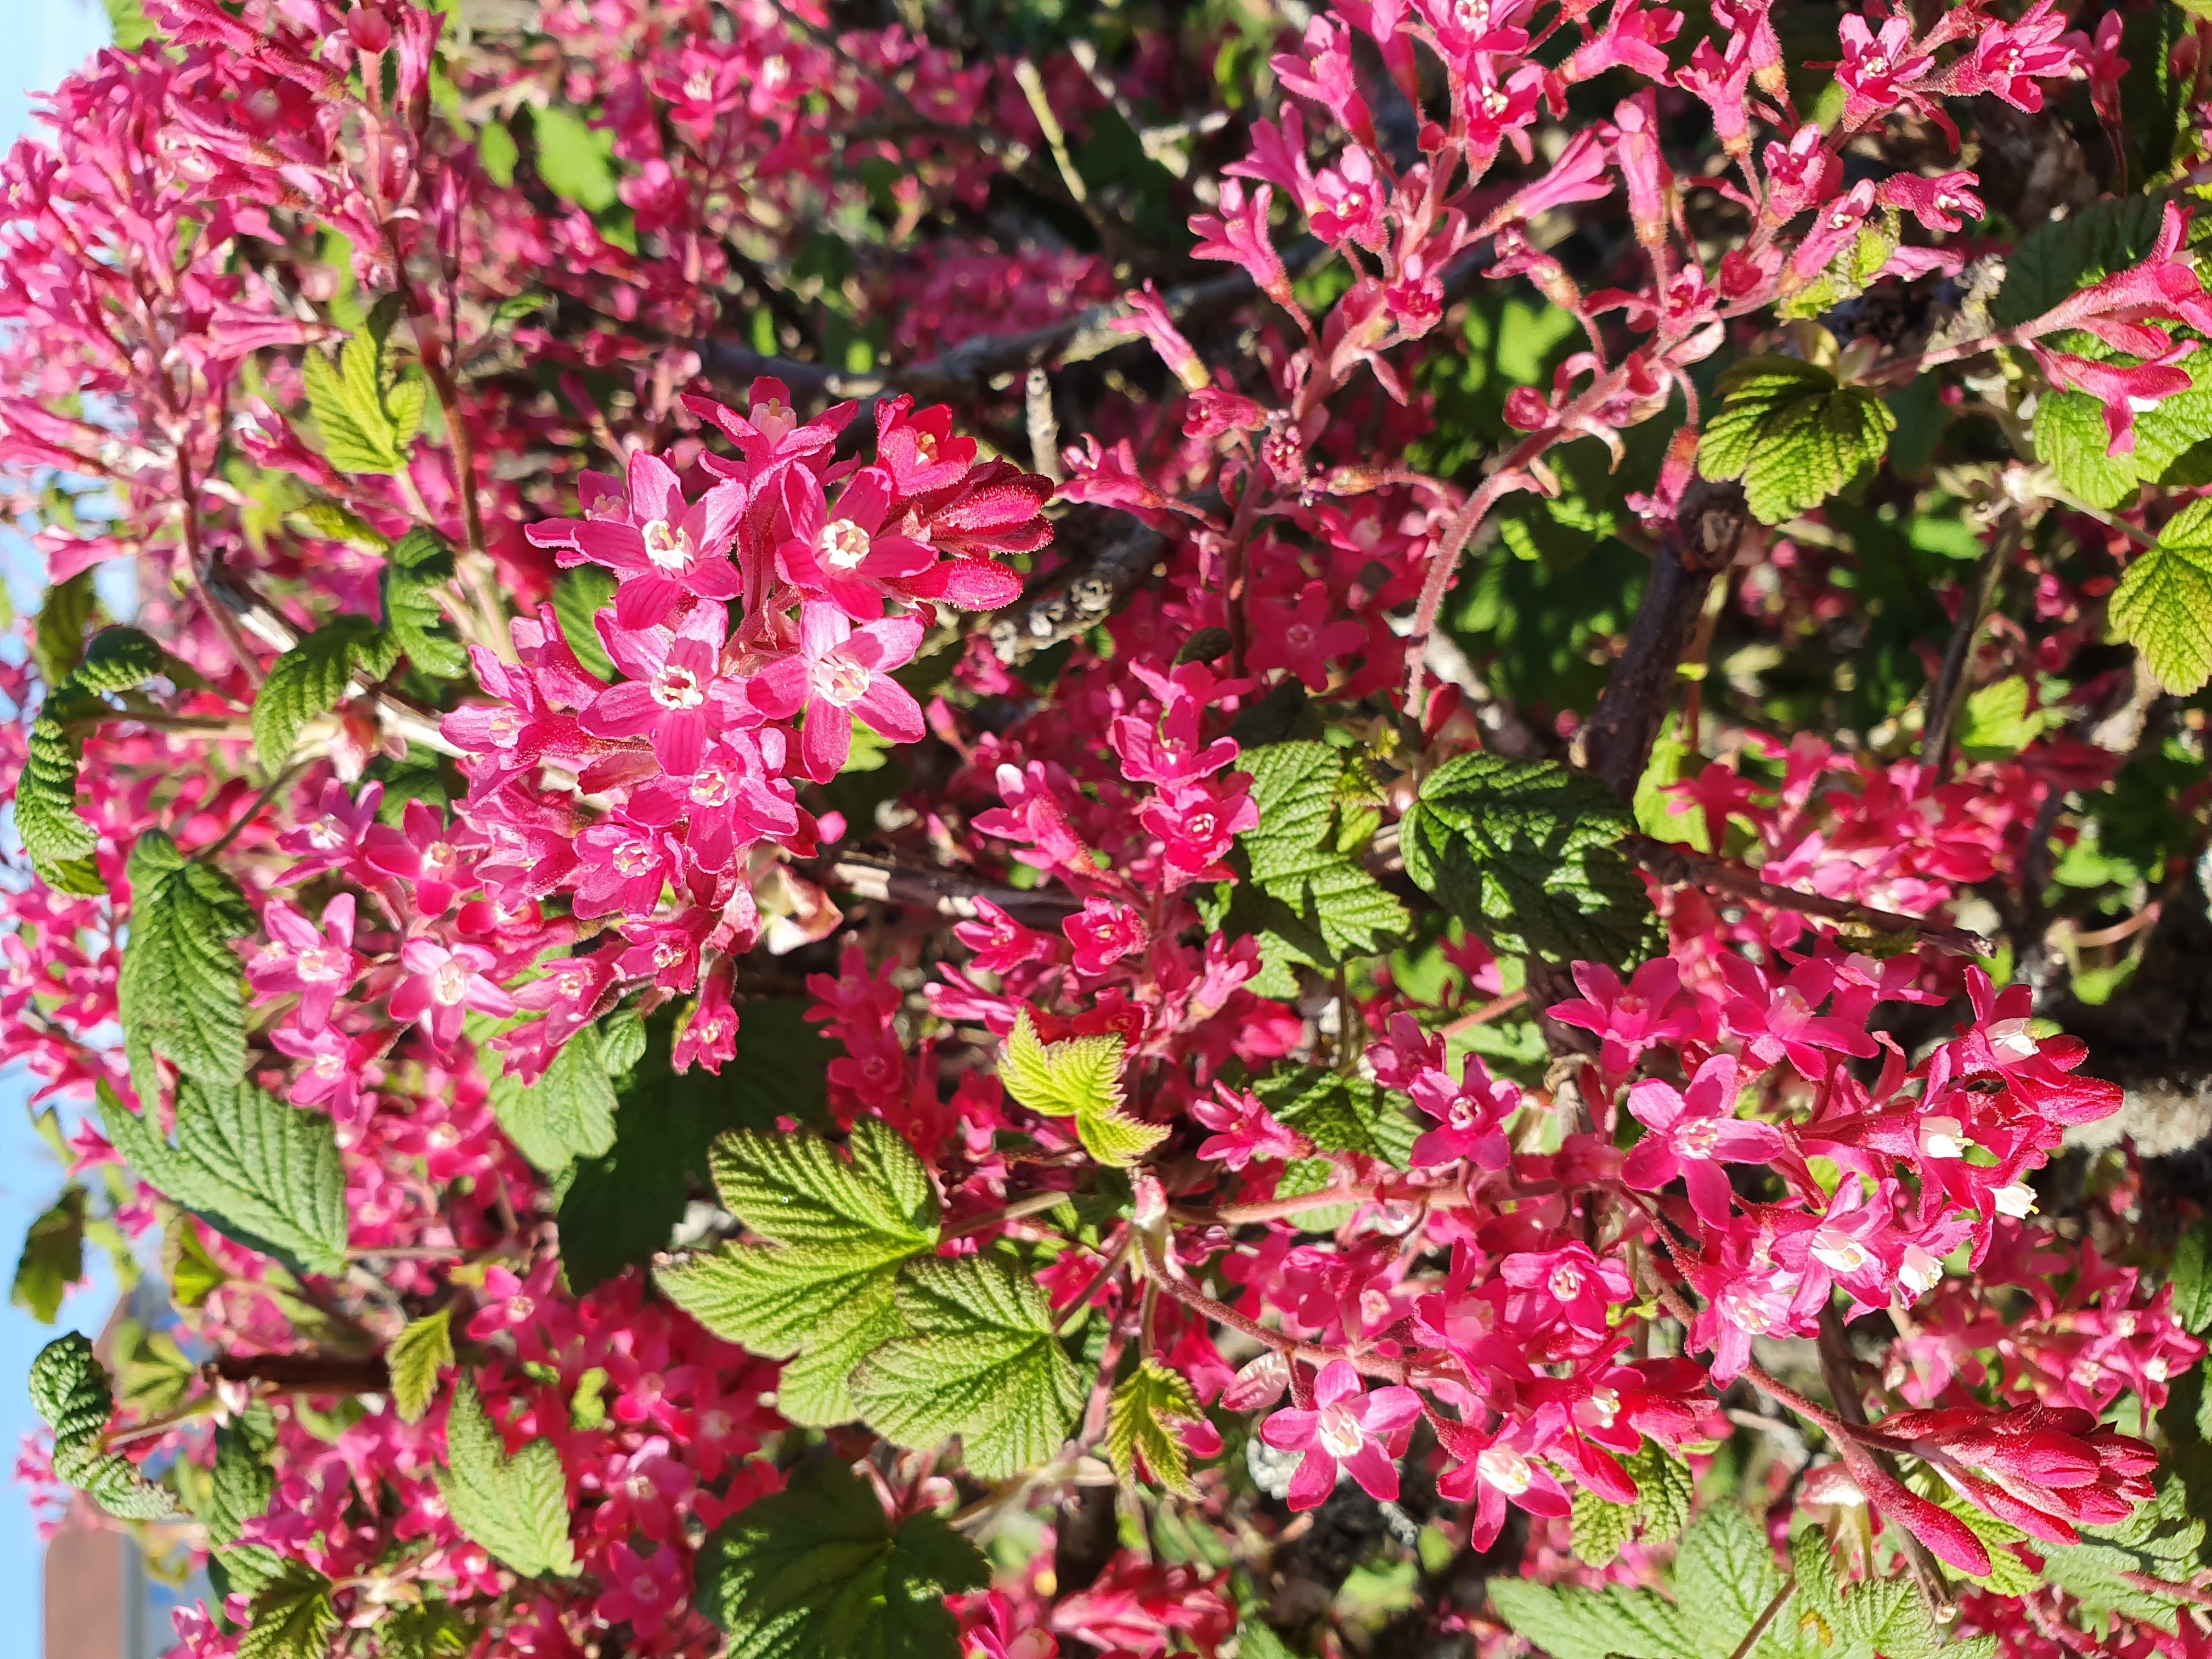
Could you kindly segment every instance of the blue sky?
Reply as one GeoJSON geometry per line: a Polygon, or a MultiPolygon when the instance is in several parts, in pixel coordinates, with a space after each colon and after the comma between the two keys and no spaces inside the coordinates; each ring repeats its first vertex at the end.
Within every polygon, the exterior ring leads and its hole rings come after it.
{"type": "MultiPolygon", "coordinates": [[[[8,1477],[21,1437],[34,1423],[23,1386],[32,1357],[56,1333],[12,1306],[0,1306],[0,1659],[33,1659],[41,1652],[40,1556],[23,1494],[8,1477]]],[[[30,93],[54,86],[109,38],[105,15],[95,0],[0,0],[0,38],[9,44],[0,53],[0,144],[9,145],[31,124],[30,93]]],[[[59,1166],[32,1129],[25,1106],[31,1087],[20,1074],[0,1078],[0,1271],[11,1279],[15,1255],[29,1222],[53,1200],[62,1182],[59,1166]]],[[[36,563],[19,538],[0,529],[0,557],[15,603],[21,608],[37,604],[36,563]]],[[[60,1326],[96,1332],[113,1300],[111,1281],[79,1290],[64,1306],[60,1326]]]]}

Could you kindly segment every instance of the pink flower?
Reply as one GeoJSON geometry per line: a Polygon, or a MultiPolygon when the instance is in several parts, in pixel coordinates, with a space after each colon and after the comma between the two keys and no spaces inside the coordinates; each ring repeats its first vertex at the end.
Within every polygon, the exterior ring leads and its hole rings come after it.
{"type": "Polygon", "coordinates": [[[1243,774],[1233,774],[1225,780],[1165,787],[1139,811],[1139,821],[1162,841],[1165,862],[1184,881],[1228,879],[1231,872],[1221,861],[1239,835],[1260,823],[1260,808],[1249,794],[1249,777],[1243,774]]]}
{"type": "Polygon", "coordinates": [[[718,1075],[723,1064],[734,1057],[739,1018],[731,1001],[726,974],[717,972],[702,985],[697,1003],[674,1045],[672,1065],[679,1075],[696,1064],[718,1075]]]}
{"type": "Polygon", "coordinates": [[[335,1004],[360,975],[360,959],[351,949],[356,901],[349,891],[335,895],[325,908],[321,933],[300,912],[280,902],[270,904],[262,920],[270,938],[250,962],[247,971],[258,1001],[295,993],[301,998],[294,1017],[301,1032],[313,1036],[326,1024],[335,1004]]]}
{"type": "Polygon", "coordinates": [[[1932,56],[1915,53],[1911,21],[1899,16],[1883,21],[1878,36],[1869,29],[1868,19],[1849,13],[1841,20],[1839,29],[1844,55],[1836,76],[1846,93],[1844,120],[1846,129],[1855,128],[1896,106],[1913,83],[1926,75],[1933,64],[1932,56]]]}
{"type": "Polygon", "coordinates": [[[600,692],[581,717],[582,728],[594,737],[613,740],[647,738],[662,769],[680,777],[698,769],[719,706],[711,697],[718,676],[719,655],[727,631],[727,613],[719,603],[694,606],[672,628],[664,624],[628,629],[603,611],[597,621],[608,655],[629,678],[600,692]]]}
{"type": "Polygon", "coordinates": [[[1656,1190],[1680,1175],[1686,1180],[1692,1207],[1711,1227],[1726,1228],[1730,1221],[1731,1192],[1720,1163],[1767,1163],[1785,1152],[1787,1145],[1778,1129],[1769,1124],[1741,1121],[1735,1116],[1738,1065],[1733,1054],[1717,1054],[1705,1061],[1692,1079],[1687,1098],[1664,1082],[1649,1079],[1632,1089],[1627,1102],[1630,1113],[1653,1132],[1631,1149],[1623,1165],[1623,1180],[1638,1190],[1656,1190]]]}
{"type": "Polygon", "coordinates": [[[1326,690],[1329,679],[1328,660],[1357,650],[1368,636],[1364,625],[1351,619],[1328,620],[1333,607],[1327,586],[1318,580],[1308,582],[1295,600],[1261,599],[1247,661],[1256,673],[1284,669],[1296,675],[1310,692],[1326,690]]]}
{"type": "Polygon", "coordinates": [[[1322,170],[1316,181],[1316,206],[1310,216],[1315,234],[1331,242],[1353,241],[1378,252],[1387,240],[1390,192],[1388,182],[1378,174],[1371,155],[1357,145],[1346,149],[1336,167],[1322,170]]]}
{"type": "Polygon", "coordinates": [[[1406,1435],[1422,1412],[1420,1398],[1410,1387],[1388,1386],[1366,1394],[1358,1371],[1347,1361],[1339,1359],[1323,1366],[1314,1383],[1312,1409],[1286,1409],[1273,1413],[1261,1425],[1261,1437],[1269,1447],[1306,1453],[1289,1487],[1288,1503],[1293,1511],[1317,1508],[1335,1487],[1341,1466],[1371,1498],[1395,1501],[1401,1488],[1395,1457],[1402,1452],[1406,1435]]]}
{"type": "Polygon", "coordinates": [[[784,475],[783,503],[790,533],[777,549],[778,565],[785,579],[808,594],[828,599],[856,622],[870,622],[883,616],[885,581],[917,575],[936,562],[934,549],[883,524],[897,495],[890,473],[881,467],[868,467],[852,476],[832,513],[818,480],[805,468],[793,468],[784,475]]]}
{"type": "Polygon", "coordinates": [[[1613,1258],[1597,1259],[1586,1243],[1574,1243],[1552,1251],[1516,1253],[1505,1257],[1499,1270],[1506,1283],[1528,1293],[1528,1301],[1540,1310],[1536,1316],[1544,1325],[1559,1317],[1586,1335],[1604,1336],[1609,1328],[1608,1307],[1632,1300],[1632,1285],[1625,1267],[1613,1258]]]}
{"type": "MultiPolygon", "coordinates": [[[[1192,258],[1242,265],[1261,291],[1285,307],[1292,303],[1292,289],[1267,231],[1267,217],[1273,193],[1269,185],[1256,185],[1248,199],[1242,182],[1231,178],[1221,182],[1218,216],[1194,215],[1188,224],[1197,242],[1192,258]]],[[[1286,122],[1295,106],[1285,106],[1286,122]]],[[[1268,125],[1255,122],[1255,131],[1268,125]]]]}
{"type": "Polygon", "coordinates": [[[625,629],[643,629],[662,621],[684,596],[723,602],[742,596],[742,577],[726,556],[736,538],[748,496],[743,483],[720,483],[687,507],[676,471],[657,456],[640,448],[628,463],[628,511],[621,516],[603,516],[532,526],[528,533],[535,544],[559,549],[564,563],[591,561],[617,571],[616,619],[625,629]]]}
{"type": "Polygon", "coordinates": [[[1073,948],[1074,965],[1079,972],[1089,975],[1101,974],[1123,957],[1142,948],[1146,937],[1143,921],[1133,908],[1104,897],[1094,896],[1087,900],[1082,912],[1062,921],[1062,931],[1073,948]]]}
{"type": "Polygon", "coordinates": [[[841,610],[823,601],[809,601],[801,607],[801,649],[765,665],[749,683],[745,693],[754,708],[775,720],[804,712],[799,745],[804,774],[817,782],[826,782],[842,770],[849,752],[853,720],[861,718],[880,736],[900,744],[918,742],[927,732],[919,704],[890,674],[911,659],[923,636],[922,625],[910,617],[889,618],[856,627],[841,610]]]}
{"type": "Polygon", "coordinates": [[[1573,979],[1584,999],[1556,1004],[1548,1012],[1555,1021],[1596,1033],[1601,1038],[1601,1065],[1609,1078],[1626,1078],[1645,1051],[1695,1035],[1699,1024],[1698,1003],[1681,986],[1679,969],[1670,958],[1660,957],[1639,965],[1626,989],[1615,971],[1601,964],[1577,962],[1571,969],[1573,979]]]}
{"type": "Polygon", "coordinates": [[[604,1586],[593,1607],[596,1613],[608,1622],[629,1624],[642,1636],[684,1611],[689,1603],[690,1589],[684,1550],[665,1543],[642,1558],[627,1544],[617,1543],[594,1563],[594,1570],[604,1586]]]}
{"type": "Polygon", "coordinates": [[[466,1013],[473,1009],[501,1019],[517,1012],[514,999],[486,975],[495,964],[491,951],[466,943],[449,947],[425,936],[408,941],[400,953],[406,975],[391,994],[391,1012],[397,1020],[419,1022],[434,1048],[448,1049],[459,1035],[466,1013]]]}
{"type": "Polygon", "coordinates": [[[626,821],[617,816],[589,826],[575,838],[576,865],[574,908],[577,916],[588,918],[618,911],[629,917],[648,916],[657,908],[664,886],[678,876],[682,864],[673,839],[665,831],[626,821]]]}
{"type": "Polygon", "coordinates": [[[1255,1158],[1290,1160],[1310,1155],[1311,1143],[1275,1120],[1256,1097],[1216,1081],[1213,1098],[1194,1100],[1190,1108],[1191,1114],[1202,1126],[1214,1132],[1197,1148],[1200,1159],[1218,1162],[1231,1170],[1243,1170],[1255,1158]]]}
{"type": "Polygon", "coordinates": [[[1490,1433],[1469,1425],[1439,1419],[1436,1427],[1444,1448],[1459,1462],[1437,1479],[1437,1493],[1455,1502],[1474,1502],[1475,1511],[1470,1531],[1470,1548],[1488,1550],[1502,1529],[1509,1504],[1538,1517],[1554,1517],[1569,1513],[1572,1504],[1555,1476],[1532,1455],[1537,1450],[1538,1431],[1533,1420],[1502,1425],[1490,1433]]]}
{"type": "Polygon", "coordinates": [[[2044,105],[2040,81],[2069,79],[2080,62],[2075,48],[2064,38],[2069,19],[2051,14],[2051,0],[2038,0],[2014,23],[1997,21],[1973,34],[1969,52],[1950,71],[1947,90],[1955,96],[1988,92],[2023,111],[2039,112],[2044,105]]]}
{"type": "Polygon", "coordinates": [[[380,824],[368,828],[362,842],[366,862],[381,874],[404,879],[411,884],[416,914],[428,920],[445,915],[458,895],[471,884],[464,870],[461,852],[450,836],[440,811],[417,799],[406,805],[399,830],[380,824]]]}

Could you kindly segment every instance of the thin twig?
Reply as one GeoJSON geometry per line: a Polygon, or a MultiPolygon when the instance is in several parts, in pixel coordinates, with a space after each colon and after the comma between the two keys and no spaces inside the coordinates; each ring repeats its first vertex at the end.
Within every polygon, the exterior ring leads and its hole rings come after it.
{"type": "Polygon", "coordinates": [[[1966,597],[1937,678],[1931,689],[1920,746],[1921,764],[1940,780],[1948,772],[1954,730],[1964,695],[1972,648],[1994,605],[2003,574],[2020,545],[2023,532],[2019,514],[2008,514],[1984,551],[1966,597]]]}
{"type": "Polygon", "coordinates": [[[1785,1579],[1730,1656],[1730,1659],[1747,1659],[1769,1626],[1795,1590],[1794,1576],[1785,1579]]]}

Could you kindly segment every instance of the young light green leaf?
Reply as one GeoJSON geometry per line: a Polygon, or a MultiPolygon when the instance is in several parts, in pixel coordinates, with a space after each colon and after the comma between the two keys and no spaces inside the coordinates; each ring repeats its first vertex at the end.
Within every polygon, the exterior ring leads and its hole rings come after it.
{"type": "Polygon", "coordinates": [[[58,688],[69,679],[86,653],[85,630],[99,606],[91,570],[87,569],[49,587],[38,611],[31,653],[40,679],[50,688],[58,688]]]}
{"type": "Polygon", "coordinates": [[[611,159],[612,134],[592,127],[573,110],[559,106],[547,106],[533,112],[532,126],[538,175],[554,194],[593,214],[615,206],[618,193],[611,159]]]}
{"type": "Polygon", "coordinates": [[[16,1268],[11,1294],[12,1304],[24,1309],[41,1323],[52,1324],[68,1289],[82,1279],[87,1194],[83,1188],[71,1182],[53,1205],[32,1223],[16,1268]]]}
{"type": "Polygon", "coordinates": [[[447,1463],[436,1478],[456,1527],[488,1552],[523,1577],[573,1577],[579,1570],[569,1540],[571,1519],[564,1474],[557,1452],[550,1440],[535,1438],[510,1456],[470,1376],[463,1375],[457,1384],[447,1425],[447,1463]]]}
{"type": "Polygon", "coordinates": [[[1693,1477],[1687,1463],[1679,1454],[1647,1439],[1637,1452],[1624,1461],[1625,1470],[1638,1486],[1634,1516],[1639,1535],[1650,1544],[1669,1541],[1680,1536],[1689,1520],[1694,1489],[1693,1477]]]}
{"type": "Polygon", "coordinates": [[[211,863],[186,862],[166,832],[149,829],[133,845],[126,872],[133,899],[117,988],[118,1008],[134,1086],[143,1102],[160,1097],[153,1060],[167,1057],[181,1073],[221,1087],[246,1074],[246,986],[234,942],[254,929],[254,915],[234,884],[211,863]]]}
{"type": "Polygon", "coordinates": [[[1859,386],[1841,385],[1829,371],[1800,360],[1762,355],[1734,365],[1719,380],[1720,410],[1707,422],[1698,448],[1698,471],[1710,480],[1742,480],[1751,513],[1765,524],[1781,524],[1817,506],[1877,466],[1896,418],[1880,398],[1859,386]]]}
{"type": "Polygon", "coordinates": [[[2136,556],[2109,600],[2108,613],[2116,632],[2137,647],[2149,670],[2166,690],[2177,695],[2192,695],[2212,678],[2212,501],[2200,501],[2186,505],[2160,530],[2156,545],[2136,556]]]}
{"type": "Polygon", "coordinates": [[[819,1136],[737,1132],[719,1138],[710,1155],[710,1168],[723,1204],[758,1237],[658,1265],[653,1278],[663,1293],[716,1334],[769,1357],[789,1359],[780,1384],[779,1409],[795,1422],[824,1425],[855,1416],[847,1376],[866,1352],[901,1332],[893,1290],[900,1265],[938,1245],[939,1207],[927,1171],[896,1132],[879,1119],[862,1117],[854,1126],[849,1161],[819,1136]]]}
{"type": "Polygon", "coordinates": [[[1451,761],[1429,776],[1401,825],[1401,848],[1410,877],[1502,954],[1626,963],[1649,955],[1658,941],[1655,915],[1643,881],[1617,846],[1635,828],[1628,808],[1598,781],[1551,762],[1515,760],[1478,752],[1451,761]]]}
{"type": "MultiPolygon", "coordinates": [[[[1595,1592],[1498,1577],[1487,1583],[1492,1601],[1504,1622],[1553,1659],[1709,1659],[1704,1650],[1692,1644],[1677,1606],[1654,1592],[1614,1587],[1595,1592]]],[[[1728,1659],[1733,1650],[1724,1650],[1710,1659],[1728,1659]]]]}
{"type": "Polygon", "coordinates": [[[246,1627],[238,1639],[237,1659],[324,1659],[339,1621],[331,1601],[331,1582],[308,1568],[293,1562],[279,1577],[260,1587],[252,1596],[246,1627]]]}
{"type": "Polygon", "coordinates": [[[54,1433],[52,1468],[57,1477],[86,1492],[113,1516],[125,1520],[157,1520],[176,1513],[175,1503],[169,1492],[148,1481],[125,1457],[104,1449],[104,1436],[113,1411],[112,1389],[106,1373],[94,1353],[90,1340],[80,1333],[70,1333],[46,1345],[33,1361],[28,1389],[35,1410],[54,1433]]]}
{"type": "Polygon", "coordinates": [[[342,615],[303,637],[275,661],[253,704],[252,722],[257,753],[264,768],[272,773],[287,763],[305,726],[338,706],[349,692],[356,670],[390,667],[380,629],[366,617],[342,615]]]}
{"type": "Polygon", "coordinates": [[[1039,1285],[994,1261],[973,1258],[916,1260],[900,1273],[896,1288],[896,1311],[910,1332],[873,1350],[853,1372],[848,1386],[866,1422],[899,1446],[929,1448],[960,1435],[967,1468],[981,1480],[1002,1480],[1048,1461],[1059,1451],[1086,1396],[1083,1382],[1054,1335],[1052,1311],[1039,1285]]]}
{"type": "Polygon", "coordinates": [[[1346,837],[1346,826],[1364,820],[1364,777],[1340,750],[1322,742],[1290,742],[1251,748],[1239,760],[1254,779],[1250,795],[1260,813],[1259,823],[1238,837],[1238,854],[1250,876],[1235,890],[1219,929],[1232,936],[1257,936],[1273,993],[1288,994],[1296,985],[1288,970],[1292,963],[1324,970],[1388,950],[1409,927],[1407,912],[1358,860],[1364,836],[1346,837]]]}
{"type": "Polygon", "coordinates": [[[1000,1076],[1009,1093],[1021,1104],[1048,1116],[1074,1116],[1079,1138],[1095,1159],[1115,1168],[1132,1165],[1169,1133],[1165,1127],[1148,1124],[1121,1111],[1125,1096],[1120,1081],[1127,1041],[1117,1033],[1077,1036],[1048,1044],[1040,1041],[1029,1012],[1024,1009],[1001,1053],[1000,1076]]]}
{"type": "Polygon", "coordinates": [[[496,1073],[490,1079],[489,1099],[503,1132],[532,1164],[545,1174],[556,1174],[579,1158],[604,1156],[615,1144],[617,1098],[603,1059],[596,1030],[587,1026],[575,1034],[556,1053],[537,1083],[526,1084],[500,1064],[496,1049],[479,1049],[480,1065],[496,1073]]]}
{"type": "Polygon", "coordinates": [[[1146,1473],[1155,1483],[1178,1495],[1195,1498],[1197,1492],[1189,1477],[1188,1453],[1174,1426],[1178,1422],[1203,1422],[1205,1414],[1194,1389],[1182,1376],[1149,1357],[1113,1391],[1109,1407],[1107,1448],[1113,1468],[1122,1480],[1135,1480],[1146,1473]]]}
{"type": "Polygon", "coordinates": [[[1608,1565],[1633,1538],[1636,1510],[1633,1504],[1615,1504],[1588,1488],[1577,1488],[1571,1498],[1571,1547],[1577,1559],[1592,1566],[1608,1565]]]}
{"type": "Polygon", "coordinates": [[[321,351],[311,349],[301,358],[304,386],[327,460],[341,471],[392,475],[404,471],[424,405],[421,386],[391,386],[382,329],[374,326],[347,338],[336,365],[321,351]]]}
{"type": "Polygon", "coordinates": [[[403,1422],[420,1422],[434,1398],[440,1372],[455,1359],[451,1332],[451,1307],[410,1322],[392,1341],[387,1358],[396,1410],[403,1422]]]}
{"type": "Polygon", "coordinates": [[[564,639],[586,671],[605,681],[616,678],[616,670],[598,634],[594,617],[611,603],[617,585],[612,573],[599,566],[583,565],[561,573],[555,584],[552,604],[564,639]]]}
{"type": "Polygon", "coordinates": [[[989,1580],[988,1565],[975,1547],[933,1513],[911,1516],[893,1528],[868,1484],[842,1462],[818,1461],[801,1464],[781,1492],[754,1501],[708,1536],[696,1559],[699,1605],[728,1638],[724,1659],[957,1659],[961,1649],[957,1625],[944,1604],[945,1595],[983,1589],[989,1580]]]}
{"type": "Polygon", "coordinates": [[[1959,750],[1971,760],[2010,759],[2043,732],[2046,717],[2044,710],[2028,710],[2029,686],[2026,676],[2014,675],[1977,690],[1966,699],[1958,738],[1959,750]]]}
{"type": "Polygon", "coordinates": [[[116,1148],[148,1182],[232,1239],[276,1259],[295,1273],[343,1273],[349,1236],[344,1173],[333,1124],[321,1114],[283,1104],[249,1084],[218,1086],[187,1078],[176,1093],[176,1144],[172,1146],[150,1115],[132,1113],[102,1084],[100,1091],[102,1126],[116,1148]]]}

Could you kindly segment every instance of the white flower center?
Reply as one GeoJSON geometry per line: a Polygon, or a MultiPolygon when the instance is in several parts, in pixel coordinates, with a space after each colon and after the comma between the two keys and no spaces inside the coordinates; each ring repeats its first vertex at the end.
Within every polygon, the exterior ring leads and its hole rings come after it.
{"type": "Polygon", "coordinates": [[[1671,1138],[1674,1148],[1679,1154],[1697,1158],[1709,1158],[1718,1143],[1721,1127],[1715,1120],[1700,1118],[1685,1121],[1675,1127],[1671,1138]]]}
{"type": "Polygon", "coordinates": [[[1943,1271],[1941,1262],[1920,1247],[1912,1244],[1905,1249],[1899,1275],[1899,1282],[1907,1288],[1912,1297],[1917,1298],[1941,1279],[1943,1271]]]}
{"type": "Polygon", "coordinates": [[[2026,1059],[2038,1053],[2038,1042],[2029,1032],[2029,1021],[2024,1018],[1998,1021],[1988,1029],[1987,1036],[1991,1048],[1999,1054],[2015,1059],[2026,1059]]]}
{"type": "Polygon", "coordinates": [[[651,694],[656,702],[671,710],[684,710],[699,707],[706,699],[696,674],[690,669],[671,665],[663,667],[652,684],[651,694]]]}
{"type": "Polygon", "coordinates": [[[631,840],[622,844],[614,850],[611,861],[617,871],[625,877],[635,877],[646,873],[653,866],[653,848],[643,840],[631,840]]]}
{"type": "Polygon", "coordinates": [[[1937,1115],[1923,1119],[1919,1127],[1918,1144],[1922,1156],[1939,1159],[1956,1159],[1963,1157],[1971,1143],[1966,1137],[1960,1120],[1954,1116],[1937,1115]]]}
{"type": "Polygon", "coordinates": [[[731,781],[726,772],[719,766],[709,766],[702,769],[693,780],[689,793],[690,799],[694,805],[712,808],[726,803],[732,795],[731,781]]]}
{"type": "Polygon", "coordinates": [[[465,964],[449,959],[434,969],[429,978],[432,999],[441,1006],[452,1006],[462,1004],[467,994],[471,974],[465,964]]]}
{"type": "Polygon", "coordinates": [[[866,692],[872,679],[869,671],[847,653],[835,651],[816,660],[811,678],[816,693],[838,707],[848,707],[859,701],[866,692]]]}
{"type": "Polygon", "coordinates": [[[1617,1390],[1607,1386],[1599,1386],[1594,1389],[1587,1403],[1592,1415],[1596,1419],[1598,1426],[1609,1429],[1613,1425],[1620,1410],[1620,1398],[1617,1390]]]}
{"type": "Polygon", "coordinates": [[[295,971],[300,979],[307,983],[319,984],[337,982],[347,967],[348,952],[336,947],[325,945],[309,948],[301,952],[296,961],[295,971]]]}
{"type": "Polygon", "coordinates": [[[1847,1274],[1858,1271],[1871,1259],[1870,1254],[1859,1241],[1832,1223],[1825,1223],[1813,1233],[1809,1249],[1814,1258],[1835,1273],[1847,1274]]]}
{"type": "Polygon", "coordinates": [[[871,538],[868,532],[851,519],[840,519],[825,525],[817,539],[817,550],[830,568],[849,572],[858,568],[870,552],[871,538]]]}
{"type": "Polygon", "coordinates": [[[1350,1456],[1359,1449],[1365,1439],[1364,1428],[1349,1407],[1340,1401],[1323,1407],[1319,1411],[1316,1429],[1317,1437],[1328,1453],[1340,1459],[1350,1456]]]}
{"type": "Polygon", "coordinates": [[[656,568],[668,572],[681,572],[690,569],[694,556],[687,535],[679,528],[663,520],[653,520],[642,527],[641,534],[647,556],[656,568]]]}
{"type": "Polygon", "coordinates": [[[2017,1182],[1992,1189],[1991,1196],[1998,1212],[2015,1218],[2024,1218],[2033,1212],[2036,1207],[2036,1195],[2032,1187],[2025,1183],[2017,1182]]]}
{"type": "Polygon", "coordinates": [[[1548,1282],[1548,1289],[1554,1298],[1562,1303],[1571,1302],[1580,1295],[1584,1283],[1583,1274],[1578,1268],[1566,1264],[1554,1269],[1548,1282]]]}
{"type": "Polygon", "coordinates": [[[1480,1451],[1476,1460],[1478,1473],[1483,1480],[1510,1498],[1526,1492],[1533,1482],[1533,1471],[1526,1458],[1518,1451],[1510,1447],[1493,1446],[1480,1451]]]}

